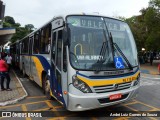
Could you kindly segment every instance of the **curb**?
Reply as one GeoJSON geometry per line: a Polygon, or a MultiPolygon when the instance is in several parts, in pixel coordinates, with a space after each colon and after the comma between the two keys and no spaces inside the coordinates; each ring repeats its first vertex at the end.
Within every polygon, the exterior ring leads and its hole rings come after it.
{"type": "Polygon", "coordinates": [[[28,96],[28,94],[26,90],[25,90],[23,85],[22,84],[20,80],[17,76],[15,72],[12,70],[12,71],[20,84],[25,93],[26,94],[21,97],[16,99],[3,102],[0,102],[0,106],[5,106],[9,104],[14,104],[28,96]]]}

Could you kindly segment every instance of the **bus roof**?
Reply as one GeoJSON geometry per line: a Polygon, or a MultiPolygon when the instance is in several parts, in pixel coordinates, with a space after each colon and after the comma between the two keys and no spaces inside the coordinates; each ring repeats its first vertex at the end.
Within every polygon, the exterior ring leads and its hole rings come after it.
{"type": "Polygon", "coordinates": [[[106,16],[94,13],[89,14],[91,13],[71,13],[69,14],[61,14],[60,16],[60,14],[56,16],[55,16],[50,20],[41,26],[37,29],[30,33],[26,36],[20,40],[18,41],[20,41],[30,36],[32,36],[32,34],[44,27],[48,24],[52,22],[52,21],[56,19],[61,18],[62,18],[64,21],[66,17],[69,16],[75,16],[73,15],[78,16],[93,16],[102,17],[114,19],[121,21],[123,21],[124,23],[124,21],[114,17],[106,16]]]}

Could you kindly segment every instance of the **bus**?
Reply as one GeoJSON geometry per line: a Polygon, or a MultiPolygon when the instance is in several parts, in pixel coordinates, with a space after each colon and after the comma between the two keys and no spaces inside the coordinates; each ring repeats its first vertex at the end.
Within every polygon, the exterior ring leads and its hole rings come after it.
{"type": "Polygon", "coordinates": [[[69,15],[55,17],[41,27],[31,33],[11,46],[12,49],[17,48],[17,53],[12,53],[18,55],[16,60],[19,65],[20,70],[32,80],[36,82],[43,90],[48,99],[54,98],[62,104],[68,111],[82,111],[104,107],[122,103],[133,99],[137,96],[140,85],[140,71],[137,53],[137,50],[134,38],[128,24],[121,20],[114,18],[100,15],[82,14],[67,14],[69,15]]]}
{"type": "Polygon", "coordinates": [[[20,62],[19,57],[20,59],[20,51],[19,44],[19,40],[18,40],[15,42],[10,44],[10,50],[9,50],[11,54],[12,58],[12,65],[17,68],[21,67],[20,66],[19,60],[20,62]]]}

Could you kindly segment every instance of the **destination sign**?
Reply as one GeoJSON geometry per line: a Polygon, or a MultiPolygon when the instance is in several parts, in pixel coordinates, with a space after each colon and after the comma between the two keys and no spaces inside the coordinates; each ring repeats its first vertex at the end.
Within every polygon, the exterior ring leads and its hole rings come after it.
{"type": "Polygon", "coordinates": [[[74,26],[81,27],[91,28],[104,29],[105,27],[105,23],[108,29],[109,30],[120,31],[124,31],[124,27],[122,25],[121,27],[121,23],[120,21],[108,18],[96,17],[90,17],[86,16],[88,17],[84,16],[86,17],[82,16],[84,17],[80,16],[72,16],[67,18],[67,22],[74,26]]]}
{"type": "Polygon", "coordinates": [[[86,19],[81,19],[80,22],[81,22],[81,26],[85,27],[98,28],[104,28],[104,25],[103,21],[87,20],[89,19],[84,20],[86,19]]]}
{"type": "Polygon", "coordinates": [[[80,60],[98,60],[103,59],[103,56],[99,55],[77,55],[77,59],[80,60]]]}
{"type": "Polygon", "coordinates": [[[120,25],[119,21],[111,19],[106,18],[105,20],[108,30],[110,30],[119,31],[120,29],[120,25]]]}
{"type": "Polygon", "coordinates": [[[71,17],[68,17],[67,21],[68,19],[68,23],[70,23],[74,26],[84,27],[91,28],[96,28],[103,29],[104,27],[104,21],[100,18],[102,17],[84,17],[75,16],[71,17]]]}

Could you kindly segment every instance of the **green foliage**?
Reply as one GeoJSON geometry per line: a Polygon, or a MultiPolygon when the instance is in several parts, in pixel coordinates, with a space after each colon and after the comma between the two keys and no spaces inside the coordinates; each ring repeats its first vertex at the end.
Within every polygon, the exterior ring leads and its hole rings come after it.
{"type": "Polygon", "coordinates": [[[160,0],[151,0],[149,3],[150,6],[156,8],[160,8],[160,0]]]}
{"type": "Polygon", "coordinates": [[[141,48],[146,48],[147,51],[151,50],[160,51],[160,0],[150,0],[149,4],[147,8],[140,9],[141,15],[137,16],[134,16],[125,20],[129,25],[130,26],[134,36],[137,46],[138,50],[141,51],[141,48]]]}
{"type": "Polygon", "coordinates": [[[149,32],[153,31],[151,30],[154,29],[156,27],[159,20],[156,18],[156,12],[154,8],[148,8],[148,9],[144,17],[145,24],[146,24],[149,32]]]}
{"type": "Polygon", "coordinates": [[[14,34],[11,40],[12,43],[23,38],[24,37],[31,32],[28,31],[28,30],[23,27],[17,27],[16,30],[16,34],[14,34]]]}
{"type": "Polygon", "coordinates": [[[3,25],[4,28],[8,28],[13,26],[10,24],[10,23],[4,22],[3,25]]]}
{"type": "Polygon", "coordinates": [[[16,32],[11,39],[11,41],[12,43],[16,41],[21,39],[31,32],[33,31],[34,27],[32,24],[28,24],[24,26],[26,27],[21,27],[21,24],[20,23],[16,23],[13,17],[7,16],[6,15],[4,19],[5,23],[4,21],[3,26],[5,28],[11,28],[11,27],[16,29],[16,32]]]}
{"type": "Polygon", "coordinates": [[[142,50],[140,49],[145,47],[145,42],[144,42],[146,39],[147,34],[146,30],[146,26],[143,21],[144,21],[143,18],[143,16],[133,16],[133,17],[126,19],[126,21],[129,25],[133,33],[133,35],[135,39],[138,50],[138,51],[142,50]]]}
{"type": "Polygon", "coordinates": [[[6,20],[4,21],[11,24],[11,25],[15,24],[15,22],[14,18],[9,16],[5,16],[4,20],[6,20]]]}

